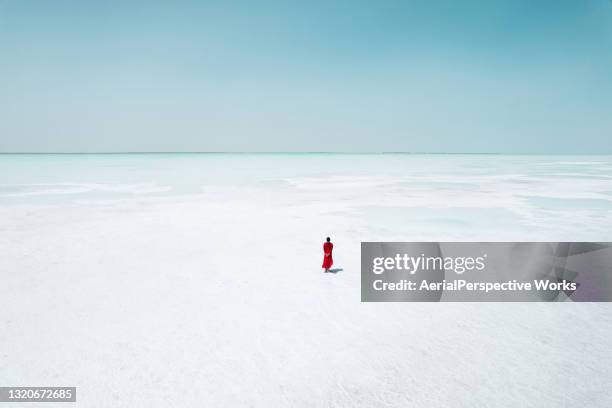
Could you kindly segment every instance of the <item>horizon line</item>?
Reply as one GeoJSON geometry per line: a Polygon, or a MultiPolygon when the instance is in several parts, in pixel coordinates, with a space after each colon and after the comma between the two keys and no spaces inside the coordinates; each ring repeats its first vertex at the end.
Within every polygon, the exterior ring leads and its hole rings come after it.
{"type": "Polygon", "coordinates": [[[52,151],[50,152],[0,152],[0,155],[108,155],[131,154],[209,154],[213,155],[234,154],[259,154],[263,155],[282,154],[306,155],[323,154],[362,155],[444,155],[511,155],[515,156],[522,155],[527,155],[531,156],[538,155],[569,156],[592,156],[611,155],[612,153],[548,153],[540,152],[526,153],[516,152],[512,153],[490,152],[435,152],[417,151],[413,152],[409,151],[358,151],[354,152],[348,151],[111,151],[89,152],[85,151],[79,152],[58,152],[52,151]]]}

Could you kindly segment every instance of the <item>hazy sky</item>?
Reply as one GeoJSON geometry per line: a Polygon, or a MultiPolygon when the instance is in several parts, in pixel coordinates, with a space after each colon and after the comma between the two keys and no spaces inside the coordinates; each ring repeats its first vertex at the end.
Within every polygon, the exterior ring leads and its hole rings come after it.
{"type": "Polygon", "coordinates": [[[386,151],[540,153],[612,153],[612,4],[611,0],[407,1],[213,1],[116,2],[0,0],[0,151],[386,151]]]}

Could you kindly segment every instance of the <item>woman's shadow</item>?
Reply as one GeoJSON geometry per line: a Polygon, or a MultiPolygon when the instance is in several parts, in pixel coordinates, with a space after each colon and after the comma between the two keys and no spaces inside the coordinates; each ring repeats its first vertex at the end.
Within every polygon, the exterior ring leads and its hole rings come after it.
{"type": "Polygon", "coordinates": [[[336,273],[340,272],[344,270],[341,268],[332,268],[334,269],[330,269],[329,268],[328,273],[338,274],[336,273]]]}

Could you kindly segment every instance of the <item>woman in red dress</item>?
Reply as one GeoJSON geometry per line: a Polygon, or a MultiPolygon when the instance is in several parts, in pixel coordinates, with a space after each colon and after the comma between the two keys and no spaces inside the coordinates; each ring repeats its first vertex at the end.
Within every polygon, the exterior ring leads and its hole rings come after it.
{"type": "Polygon", "coordinates": [[[330,271],[329,270],[333,264],[332,252],[333,250],[333,245],[330,241],[330,237],[326,237],[326,241],[323,245],[324,257],[323,261],[322,268],[324,268],[326,273],[330,271]]]}

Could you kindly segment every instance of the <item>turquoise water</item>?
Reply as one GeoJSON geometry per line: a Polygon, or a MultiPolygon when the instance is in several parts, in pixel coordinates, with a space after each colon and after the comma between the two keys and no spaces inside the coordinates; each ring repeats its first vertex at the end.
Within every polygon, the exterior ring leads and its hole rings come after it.
{"type": "Polygon", "coordinates": [[[502,230],[525,235],[547,230],[547,236],[579,237],[604,240],[612,229],[612,156],[536,156],[377,154],[193,154],[170,153],[166,154],[0,154],[0,206],[39,205],[89,205],[96,202],[111,203],[115,200],[201,199],[206,200],[247,200],[255,196],[274,196],[274,206],[319,205],[320,211],[347,217],[356,217],[380,233],[418,227],[425,236],[435,231],[458,235],[469,230],[498,232],[502,230]]]}

